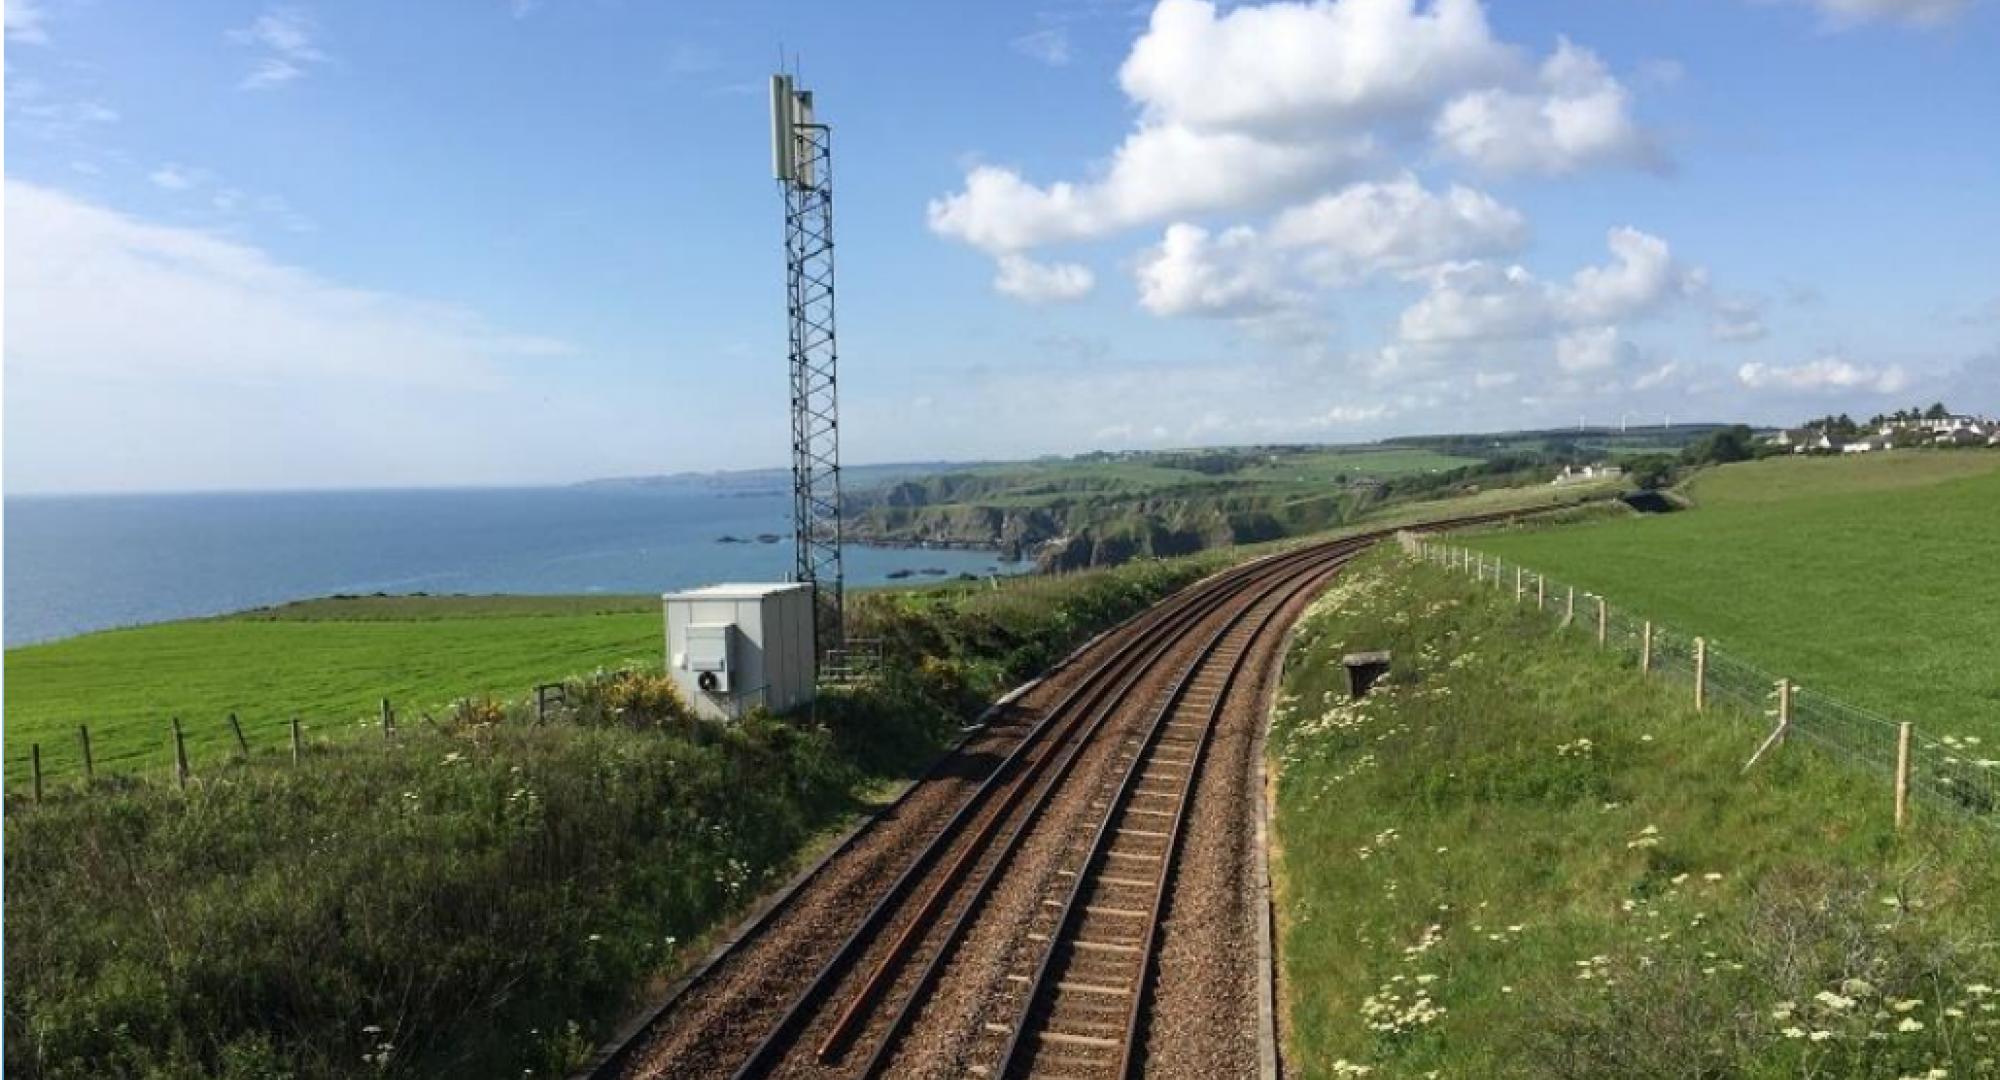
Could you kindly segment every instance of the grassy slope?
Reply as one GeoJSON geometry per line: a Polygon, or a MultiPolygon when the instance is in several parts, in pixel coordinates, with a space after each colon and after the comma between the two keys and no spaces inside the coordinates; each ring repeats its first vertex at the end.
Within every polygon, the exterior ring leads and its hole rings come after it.
{"type": "MultiPolygon", "coordinates": [[[[6,1074],[49,1077],[561,1076],[617,1020],[635,992],[700,952],[701,941],[891,779],[912,774],[984,702],[1098,631],[1220,564],[1222,554],[983,588],[864,592],[853,603],[858,624],[893,643],[880,681],[820,698],[816,725],[756,721],[740,728],[634,721],[659,711],[657,690],[627,695],[592,679],[571,687],[580,715],[536,728],[516,702],[503,722],[437,731],[412,723],[394,746],[373,738],[322,741],[302,770],[268,754],[241,765],[206,760],[185,797],[162,783],[105,782],[81,796],[66,782],[39,806],[15,796],[6,805],[6,1074]]],[[[432,635],[498,621],[529,643],[566,616],[426,621],[432,635]]],[[[344,634],[359,626],[404,632],[412,623],[292,622],[243,625],[344,634]]]]}
{"type": "Polygon", "coordinates": [[[2000,667],[1991,662],[2000,637],[2000,573],[1994,556],[2000,541],[2000,453],[1967,451],[1878,455],[1833,459],[1779,459],[1725,467],[1702,474],[1690,485],[1695,511],[1480,537],[1473,546],[1608,596],[1613,603],[1711,640],[1761,667],[1784,674],[1837,698],[1924,724],[1950,718],[1944,729],[2000,736],[2000,667]]]}
{"type": "Polygon", "coordinates": [[[1902,1077],[1948,1067],[1950,1077],[1992,1075],[2000,1033],[2000,882],[1989,834],[1924,816],[1906,838],[1891,831],[1887,785],[1790,746],[1743,777],[1738,772],[1761,736],[1760,722],[1690,711],[1681,685],[1649,681],[1575,637],[1556,641],[1534,617],[1435,569],[1397,566],[1385,552],[1341,584],[1303,623],[1274,728],[1280,927],[1290,1069],[1301,1077],[1357,1075],[1484,1077],[1902,1077]],[[1338,657],[1348,649],[1391,648],[1397,665],[1386,689],[1358,706],[1345,703],[1338,657]]]}
{"type": "Polygon", "coordinates": [[[643,598],[553,597],[334,598],[233,616],[102,632],[6,651],[6,777],[11,787],[26,777],[29,744],[41,743],[45,772],[54,778],[81,773],[75,726],[89,724],[97,766],[112,771],[169,767],[168,718],[181,717],[196,764],[234,749],[225,714],[237,711],[252,745],[281,745],[291,716],[300,715],[309,731],[324,733],[368,723],[385,695],[415,724],[418,710],[441,712],[453,699],[484,695],[519,697],[534,684],[606,667],[660,665],[658,601],[643,598]]]}

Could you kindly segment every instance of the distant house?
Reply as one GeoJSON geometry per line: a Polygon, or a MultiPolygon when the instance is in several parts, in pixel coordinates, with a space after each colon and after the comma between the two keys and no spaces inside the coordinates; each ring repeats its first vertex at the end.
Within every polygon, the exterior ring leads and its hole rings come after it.
{"type": "Polygon", "coordinates": [[[1841,448],[1841,452],[1847,454],[1863,453],[1879,451],[1887,451],[1895,448],[1895,443],[1890,438],[1879,436],[1857,440],[1847,443],[1841,448]]]}
{"type": "Polygon", "coordinates": [[[1987,445],[1990,439],[1975,428],[1958,428],[1936,434],[1933,440],[1935,445],[1946,447],[1971,447],[1987,445]]]}
{"type": "Polygon", "coordinates": [[[1993,434],[1996,422],[1990,418],[1967,415],[1955,415],[1934,419],[1889,420],[1882,424],[1878,433],[1887,436],[1903,432],[1911,432],[1929,435],[1934,437],[1961,431],[1971,431],[1986,437],[1993,434]]]}
{"type": "Polygon", "coordinates": [[[1621,466],[1600,463],[1578,466],[1566,465],[1552,482],[1557,485],[1595,480],[1614,479],[1624,476],[1624,470],[1621,466]]]}
{"type": "Polygon", "coordinates": [[[1770,445],[1787,448],[1794,454],[1846,452],[1851,441],[1847,437],[1831,433],[1822,428],[1810,427],[1795,429],[1785,429],[1770,437],[1766,442],[1770,445]]]}

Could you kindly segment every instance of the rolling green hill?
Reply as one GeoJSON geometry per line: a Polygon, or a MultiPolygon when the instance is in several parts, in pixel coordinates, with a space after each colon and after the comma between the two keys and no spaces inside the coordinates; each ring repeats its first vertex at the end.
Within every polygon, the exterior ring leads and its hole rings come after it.
{"type": "Polygon", "coordinates": [[[1353,447],[1275,446],[1109,454],[982,467],[908,480],[856,495],[849,502],[849,534],[871,541],[999,548],[1010,557],[1032,558],[1045,570],[1066,571],[1304,534],[1357,521],[1386,504],[1546,478],[1545,461],[1486,452],[1485,456],[1446,453],[1427,447],[1369,445],[1353,447]]]}
{"type": "Polygon", "coordinates": [[[1708,639],[1740,657],[1833,696],[1938,731],[2000,736],[2000,526],[2000,453],[1973,451],[1908,452],[1829,459],[1782,458],[1722,467],[1697,474],[1685,491],[1696,508],[1683,512],[1490,534],[1469,541],[1474,547],[1606,595],[1612,603],[1708,639]]]}
{"type": "Polygon", "coordinates": [[[27,778],[29,744],[42,744],[45,773],[52,778],[81,773],[76,726],[89,724],[98,769],[114,771],[170,766],[169,717],[180,717],[196,764],[234,750],[225,715],[237,712],[252,746],[277,747],[289,740],[289,717],[301,716],[309,733],[324,734],[373,722],[383,696],[391,699],[406,724],[420,723],[419,711],[441,712],[455,699],[485,695],[519,698],[535,684],[604,667],[661,665],[659,600],[649,597],[361,597],[326,599],[220,617],[101,632],[6,651],[6,778],[10,788],[27,778]]]}

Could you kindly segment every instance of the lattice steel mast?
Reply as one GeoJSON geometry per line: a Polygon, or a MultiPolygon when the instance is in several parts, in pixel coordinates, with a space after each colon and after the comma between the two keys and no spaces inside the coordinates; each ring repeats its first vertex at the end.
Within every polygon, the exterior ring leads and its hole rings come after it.
{"type": "Polygon", "coordinates": [[[772,78],[773,166],[784,198],[787,299],[789,319],[795,554],[794,579],[814,584],[817,656],[844,655],[844,587],[838,429],[830,129],[814,119],[811,91],[796,91],[789,76],[777,75],[772,78]]]}

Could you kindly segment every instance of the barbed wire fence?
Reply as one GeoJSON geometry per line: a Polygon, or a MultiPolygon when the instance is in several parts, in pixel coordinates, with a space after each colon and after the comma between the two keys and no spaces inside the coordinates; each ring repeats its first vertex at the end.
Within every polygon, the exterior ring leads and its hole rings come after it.
{"type": "Polygon", "coordinates": [[[1444,543],[1433,536],[1404,532],[1397,537],[1407,556],[1467,577],[1508,597],[1519,607],[1545,614],[1553,632],[1585,640],[1628,660],[1646,674],[1686,685],[1696,710],[1769,721],[1769,732],[1744,771],[1790,739],[1881,777],[1899,829],[1908,823],[1913,802],[2000,827],[2000,738],[1989,742],[1976,735],[1929,734],[1911,721],[1899,721],[1831,697],[1762,668],[1708,641],[1612,604],[1604,596],[1477,551],[1444,543]]]}

